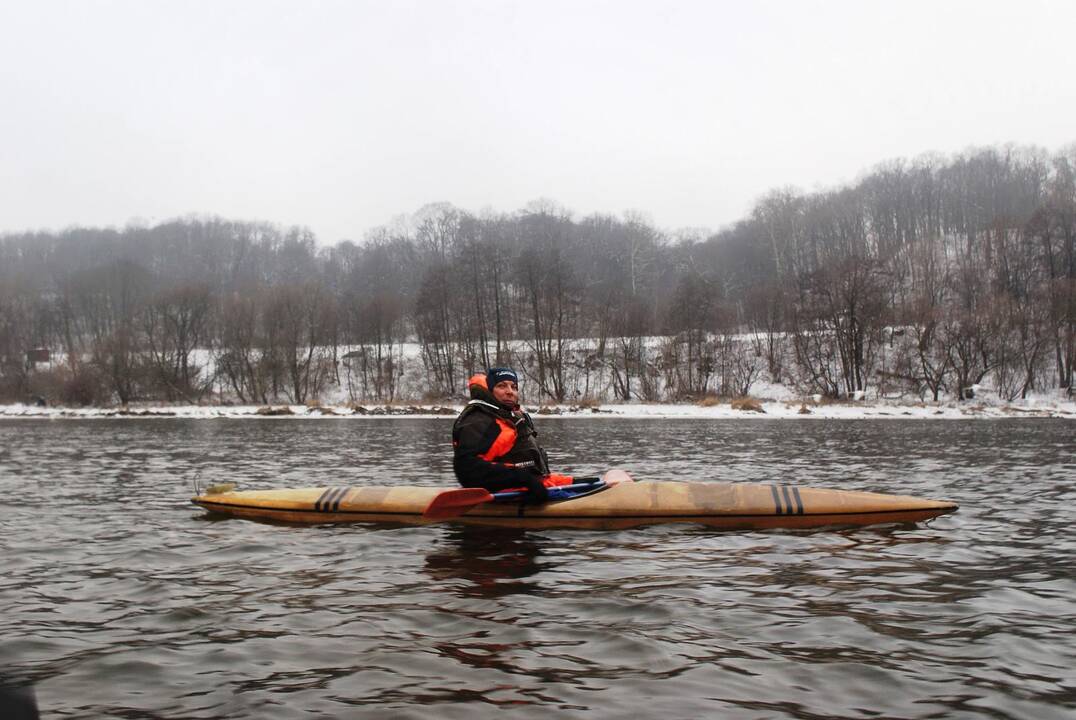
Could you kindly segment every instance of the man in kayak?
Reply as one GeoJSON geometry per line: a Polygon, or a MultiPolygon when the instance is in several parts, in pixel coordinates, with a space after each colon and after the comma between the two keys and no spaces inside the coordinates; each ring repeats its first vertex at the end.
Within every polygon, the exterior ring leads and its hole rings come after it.
{"type": "Polygon", "coordinates": [[[500,366],[472,376],[468,382],[471,399],[455,422],[452,434],[454,451],[453,469],[462,487],[475,487],[494,492],[516,489],[527,489],[527,502],[542,503],[548,499],[547,487],[572,484],[571,476],[550,474],[545,452],[536,441],[537,432],[530,417],[519,405],[518,375],[510,368],[500,366]]]}

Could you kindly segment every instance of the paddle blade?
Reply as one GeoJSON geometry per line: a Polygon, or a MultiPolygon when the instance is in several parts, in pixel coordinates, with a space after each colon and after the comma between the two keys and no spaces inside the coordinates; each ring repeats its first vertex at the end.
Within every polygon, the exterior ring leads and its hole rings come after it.
{"type": "Polygon", "coordinates": [[[602,479],[607,486],[611,487],[618,484],[625,483],[630,483],[634,481],[632,477],[625,471],[617,467],[606,472],[602,477],[602,479]]]}
{"type": "Polygon", "coordinates": [[[494,497],[491,493],[482,488],[461,488],[461,489],[443,491],[434,498],[423,512],[423,517],[427,519],[445,519],[460,516],[473,507],[479,504],[492,501],[494,497]]]}

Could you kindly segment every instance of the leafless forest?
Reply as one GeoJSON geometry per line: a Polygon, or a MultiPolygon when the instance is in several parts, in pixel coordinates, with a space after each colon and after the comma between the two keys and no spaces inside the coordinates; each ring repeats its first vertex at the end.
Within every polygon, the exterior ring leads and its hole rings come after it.
{"type": "Polygon", "coordinates": [[[981,383],[1007,400],[1035,391],[1063,389],[1071,394],[1076,346],[1076,150],[1075,146],[1056,153],[1021,147],[987,148],[880,165],[846,188],[808,193],[777,189],[759,200],[748,217],[713,235],[664,234],[641,217],[595,215],[579,218],[552,203],[536,203],[511,214],[474,215],[447,205],[429,205],[405,221],[372,231],[363,242],[320,247],[309,231],[254,222],[193,218],[121,230],[84,228],[0,236],[0,400],[100,405],[135,401],[308,403],[343,392],[357,403],[459,398],[468,373],[491,364],[512,363],[526,372],[531,402],[606,400],[672,401],[747,394],[760,379],[836,399],[868,393],[915,398],[963,397],[964,389],[981,383]],[[403,383],[403,343],[421,348],[421,376],[403,383]]]}

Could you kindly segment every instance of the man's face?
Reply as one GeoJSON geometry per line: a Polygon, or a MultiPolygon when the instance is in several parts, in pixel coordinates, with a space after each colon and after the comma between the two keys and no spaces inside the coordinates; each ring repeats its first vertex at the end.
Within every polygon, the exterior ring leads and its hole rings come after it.
{"type": "Polygon", "coordinates": [[[519,400],[519,395],[517,383],[510,380],[503,380],[495,385],[492,390],[492,394],[497,401],[505,405],[512,406],[518,404],[519,400]]]}

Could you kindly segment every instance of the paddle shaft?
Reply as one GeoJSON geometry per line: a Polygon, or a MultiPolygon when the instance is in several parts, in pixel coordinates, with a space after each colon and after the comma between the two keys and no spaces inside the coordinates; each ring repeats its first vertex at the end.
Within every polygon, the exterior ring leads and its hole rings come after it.
{"type": "MultiPolygon", "coordinates": [[[[595,478],[593,481],[568,485],[554,486],[549,486],[547,490],[563,489],[564,490],[574,490],[586,488],[591,488],[596,489],[606,484],[599,478],[595,478]]],[[[528,490],[520,490],[518,491],[505,491],[492,494],[492,500],[506,500],[526,495],[528,490]]]]}
{"type": "MultiPolygon", "coordinates": [[[[505,491],[495,494],[481,488],[461,488],[461,489],[442,492],[432,500],[422,515],[428,519],[446,519],[462,515],[477,505],[498,500],[512,500],[525,495],[529,491],[505,491]]],[[[548,489],[562,488],[567,489],[590,489],[597,490],[624,482],[632,482],[631,476],[618,468],[605,473],[601,478],[594,478],[587,481],[566,486],[552,486],[548,489]]]]}
{"type": "MultiPolygon", "coordinates": [[[[505,491],[495,494],[481,488],[462,488],[443,492],[433,499],[423,514],[427,519],[445,519],[461,515],[477,505],[498,500],[510,500],[524,496],[528,491],[524,490],[516,491],[505,491]]],[[[567,486],[552,486],[552,488],[590,489],[600,489],[606,485],[599,477],[590,482],[578,483],[567,486]]]]}

